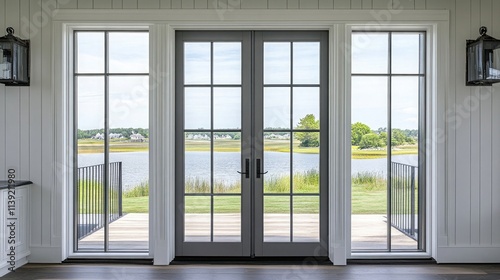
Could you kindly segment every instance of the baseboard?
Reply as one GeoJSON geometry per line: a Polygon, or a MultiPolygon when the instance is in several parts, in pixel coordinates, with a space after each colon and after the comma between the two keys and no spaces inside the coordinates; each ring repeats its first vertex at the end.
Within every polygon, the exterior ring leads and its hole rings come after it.
{"type": "Polygon", "coordinates": [[[436,258],[437,263],[500,263],[500,247],[438,247],[436,258]]]}
{"type": "Polygon", "coordinates": [[[30,249],[31,253],[29,257],[28,258],[28,262],[31,263],[61,263],[62,261],[62,248],[60,247],[51,247],[35,246],[31,246],[30,249]]]}
{"type": "MultiPolygon", "coordinates": [[[[16,262],[14,268],[12,269],[16,270],[24,265],[28,263],[27,257],[20,257],[16,262]]],[[[11,272],[9,269],[10,268],[11,268],[10,264],[6,263],[0,267],[0,277],[1,277],[11,272]]]]}

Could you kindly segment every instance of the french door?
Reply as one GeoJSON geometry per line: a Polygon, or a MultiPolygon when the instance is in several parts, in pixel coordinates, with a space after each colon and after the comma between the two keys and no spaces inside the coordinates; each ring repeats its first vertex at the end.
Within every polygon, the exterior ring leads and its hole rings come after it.
{"type": "Polygon", "coordinates": [[[316,31],[310,32],[233,31],[215,32],[183,31],[176,34],[176,238],[176,256],[327,256],[327,102],[327,32],[316,31]]]}

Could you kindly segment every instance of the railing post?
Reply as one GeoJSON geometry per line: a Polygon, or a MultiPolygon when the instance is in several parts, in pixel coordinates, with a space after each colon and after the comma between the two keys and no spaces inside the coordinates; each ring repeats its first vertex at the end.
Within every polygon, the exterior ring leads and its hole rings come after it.
{"type": "Polygon", "coordinates": [[[118,179],[119,186],[118,195],[119,217],[120,217],[123,215],[122,210],[122,162],[118,162],[119,172],[119,181],[118,179]]]}
{"type": "Polygon", "coordinates": [[[415,233],[415,168],[413,165],[411,168],[411,233],[414,237],[415,233]]]}

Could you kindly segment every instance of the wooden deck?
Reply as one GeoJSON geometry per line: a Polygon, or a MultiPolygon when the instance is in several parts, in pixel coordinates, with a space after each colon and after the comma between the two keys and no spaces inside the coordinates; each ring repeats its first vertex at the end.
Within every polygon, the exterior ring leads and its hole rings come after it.
{"type": "MultiPolygon", "coordinates": [[[[124,251],[143,250],[148,250],[149,223],[148,214],[130,213],[110,224],[109,245],[110,250],[124,251]]],[[[385,249],[387,242],[387,224],[384,215],[352,215],[352,250],[368,250],[385,249]]],[[[240,222],[238,214],[214,214],[214,242],[240,242],[240,222]]],[[[290,224],[289,217],[285,214],[265,214],[264,221],[265,242],[290,242],[290,224]]],[[[319,222],[317,214],[295,214],[293,228],[295,242],[317,242],[319,238],[319,222]]],[[[210,241],[210,218],[208,214],[187,214],[185,227],[186,241],[210,241]]],[[[101,229],[79,241],[79,250],[99,250],[103,248],[104,230],[101,229]]],[[[417,242],[393,228],[392,233],[392,249],[398,249],[413,250],[417,248],[417,242]]]]}

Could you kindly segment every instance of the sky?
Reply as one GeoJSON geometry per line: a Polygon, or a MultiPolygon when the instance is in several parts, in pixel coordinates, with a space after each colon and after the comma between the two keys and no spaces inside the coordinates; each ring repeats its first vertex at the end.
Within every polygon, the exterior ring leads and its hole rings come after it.
{"type": "MultiPolygon", "coordinates": [[[[210,43],[198,43],[190,42],[185,44],[185,100],[186,104],[185,121],[187,129],[210,128],[210,95],[211,63],[213,63],[213,84],[223,84],[227,87],[214,87],[214,129],[241,129],[241,44],[237,42],[218,42],[213,44],[213,61],[210,60],[210,43]]],[[[290,117],[294,126],[307,114],[313,114],[319,119],[319,88],[315,85],[319,84],[319,42],[296,42],[292,44],[285,42],[266,42],[264,48],[264,128],[273,127],[290,128],[290,117]],[[293,101],[291,97],[291,87],[266,87],[266,85],[291,84],[307,84],[313,86],[293,88],[293,101]],[[293,72],[290,61],[293,56],[293,72]]],[[[147,76],[119,76],[109,78],[110,100],[110,127],[148,127],[148,105],[149,85],[147,76]]],[[[375,130],[381,127],[387,127],[387,108],[388,78],[384,76],[365,76],[352,76],[352,123],[363,122],[375,130]]],[[[149,68],[148,33],[136,33],[110,32],[109,37],[109,69],[111,73],[147,73],[149,68]]],[[[352,40],[352,74],[388,74],[388,33],[354,33],[352,40]]],[[[419,78],[415,76],[392,77],[392,127],[404,129],[418,129],[418,88],[419,78]]],[[[104,102],[104,77],[86,77],[77,77],[79,129],[103,128],[104,102]]],[[[104,33],[84,32],[78,33],[77,48],[78,60],[77,73],[102,73],[104,69],[104,33]]],[[[394,33],[392,40],[392,72],[400,74],[417,74],[419,69],[418,59],[419,38],[416,34],[394,33]]]]}
{"type": "MultiPolygon", "coordinates": [[[[352,76],[351,81],[351,89],[352,123],[359,122],[367,124],[371,129],[386,128],[388,122],[387,118],[388,88],[389,80],[387,76],[367,76],[352,76]]],[[[388,33],[354,33],[352,39],[352,74],[387,74],[389,67],[388,47],[389,49],[388,33]]],[[[410,75],[402,77],[392,77],[392,101],[392,116],[391,120],[393,128],[408,129],[418,129],[418,103],[419,77],[410,75]]],[[[392,74],[419,74],[419,34],[393,33],[392,42],[392,74]]]]}
{"type": "MultiPolygon", "coordinates": [[[[149,102],[149,84],[147,75],[137,76],[109,76],[110,128],[147,128],[149,120],[148,112],[149,102]]],[[[109,72],[114,74],[125,73],[136,73],[141,74],[149,72],[149,45],[148,32],[109,32],[109,72]]],[[[79,76],[76,81],[78,96],[78,128],[83,130],[100,128],[104,128],[104,91],[105,85],[103,76],[79,76]]],[[[77,73],[89,74],[94,73],[103,73],[105,64],[104,53],[104,32],[78,32],[77,37],[77,73]]]]}

